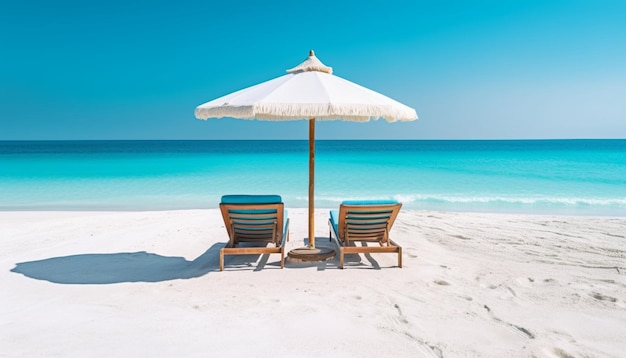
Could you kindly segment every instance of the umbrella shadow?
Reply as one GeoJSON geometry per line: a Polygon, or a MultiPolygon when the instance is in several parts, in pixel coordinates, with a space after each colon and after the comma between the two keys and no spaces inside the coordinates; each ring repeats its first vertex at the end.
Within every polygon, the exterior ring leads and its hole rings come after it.
{"type": "MultiPolygon", "coordinates": [[[[317,267],[317,271],[323,271],[329,268],[339,268],[339,248],[334,240],[330,239],[327,237],[316,237],[315,247],[320,248],[327,248],[335,251],[335,256],[325,261],[315,261],[309,262],[290,259],[286,261],[285,267],[292,268],[302,268],[317,267]]],[[[381,267],[377,260],[369,253],[352,253],[344,255],[344,267],[367,269],[381,270],[381,267]],[[361,256],[362,255],[369,264],[365,264],[361,256]]],[[[308,245],[308,239],[305,237],[304,242],[305,246],[308,245]]],[[[350,246],[358,246],[353,241],[350,246]]],[[[367,246],[367,243],[361,243],[361,246],[367,246]]]]}
{"type": "MultiPolygon", "coordinates": [[[[334,268],[338,267],[338,249],[336,245],[326,237],[319,237],[315,236],[315,248],[321,248],[330,249],[335,251],[335,255],[327,260],[319,261],[307,261],[295,260],[290,258],[286,259],[285,263],[285,267],[294,269],[303,268],[316,267],[318,271],[323,271],[329,268],[334,268]]],[[[304,247],[308,246],[309,242],[309,238],[304,238],[304,247]]]]}
{"type": "Polygon", "coordinates": [[[219,251],[225,244],[215,244],[191,262],[182,257],[169,257],[143,251],[142,252],[95,254],[82,254],[51,258],[35,261],[17,263],[11,272],[18,273],[30,278],[62,284],[109,284],[129,282],[158,282],[179,279],[188,279],[202,276],[210,272],[219,270],[219,251]]]}

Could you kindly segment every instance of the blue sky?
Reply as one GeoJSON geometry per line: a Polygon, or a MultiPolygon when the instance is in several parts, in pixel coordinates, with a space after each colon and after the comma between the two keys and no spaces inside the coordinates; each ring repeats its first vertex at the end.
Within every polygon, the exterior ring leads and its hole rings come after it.
{"type": "Polygon", "coordinates": [[[197,105],[231,92],[283,75],[286,70],[305,60],[310,49],[339,76],[382,93],[415,108],[421,120],[408,123],[369,122],[364,124],[335,121],[318,123],[317,139],[506,139],[529,138],[626,138],[626,0],[434,1],[322,1],[308,2],[239,1],[14,1],[0,0],[0,140],[122,139],[307,139],[307,121],[272,122],[226,119],[196,120],[192,112],[197,105]]]}

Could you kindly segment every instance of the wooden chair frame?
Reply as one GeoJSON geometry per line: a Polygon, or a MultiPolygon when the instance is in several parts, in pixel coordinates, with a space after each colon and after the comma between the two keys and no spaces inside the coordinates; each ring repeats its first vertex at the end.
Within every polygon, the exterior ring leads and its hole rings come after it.
{"type": "Polygon", "coordinates": [[[398,257],[398,267],[402,268],[402,247],[389,238],[389,233],[396,219],[402,205],[400,202],[396,204],[351,205],[343,204],[340,205],[338,220],[338,229],[336,234],[331,220],[329,220],[329,235],[331,240],[335,240],[339,248],[340,261],[339,266],[342,270],[344,267],[344,258],[345,254],[357,253],[397,253],[398,257]],[[366,246],[370,242],[376,242],[380,246],[366,246]],[[355,242],[361,242],[363,246],[356,246],[355,242]]]}
{"type": "Polygon", "coordinates": [[[281,256],[281,269],[284,268],[284,252],[285,244],[289,239],[289,219],[284,219],[284,203],[260,204],[230,204],[220,203],[220,208],[227,232],[229,236],[229,241],[227,245],[220,250],[220,271],[224,270],[224,255],[272,254],[279,253],[281,256]],[[241,242],[263,243],[267,245],[264,247],[238,247],[241,242]]]}

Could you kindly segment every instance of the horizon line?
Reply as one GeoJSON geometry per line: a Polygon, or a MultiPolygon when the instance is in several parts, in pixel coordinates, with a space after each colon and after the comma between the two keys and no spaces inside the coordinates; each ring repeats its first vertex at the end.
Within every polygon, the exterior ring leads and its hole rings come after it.
{"type": "MultiPolygon", "coordinates": [[[[507,138],[443,138],[429,139],[425,138],[415,139],[383,138],[334,139],[324,138],[316,138],[315,141],[569,141],[592,140],[626,140],[626,138],[621,138],[616,137],[612,138],[507,138]]],[[[80,141],[84,142],[93,141],[93,142],[100,141],[308,141],[310,139],[282,139],[260,138],[240,138],[238,139],[0,139],[0,142],[59,142],[80,141]]]]}

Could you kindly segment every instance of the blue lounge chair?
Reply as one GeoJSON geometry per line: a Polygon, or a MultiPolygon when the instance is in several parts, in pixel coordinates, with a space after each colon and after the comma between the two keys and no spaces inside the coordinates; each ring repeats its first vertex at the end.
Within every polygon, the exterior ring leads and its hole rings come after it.
{"type": "Polygon", "coordinates": [[[339,210],[331,210],[329,219],[330,239],[335,239],[339,248],[340,260],[339,268],[344,268],[344,255],[352,253],[398,253],[398,267],[402,268],[402,248],[389,238],[389,233],[402,205],[396,201],[371,201],[344,201],[340,206],[339,210]],[[367,242],[376,242],[378,246],[367,246],[367,242]],[[361,242],[361,246],[356,246],[355,242],[361,242]]]}
{"type": "Polygon", "coordinates": [[[224,255],[265,254],[281,253],[281,268],[284,268],[284,251],[285,243],[289,238],[289,222],[281,197],[277,195],[226,195],[221,198],[220,208],[229,237],[228,245],[220,250],[220,271],[224,270],[224,255]],[[242,245],[240,243],[250,243],[242,245]]]}

